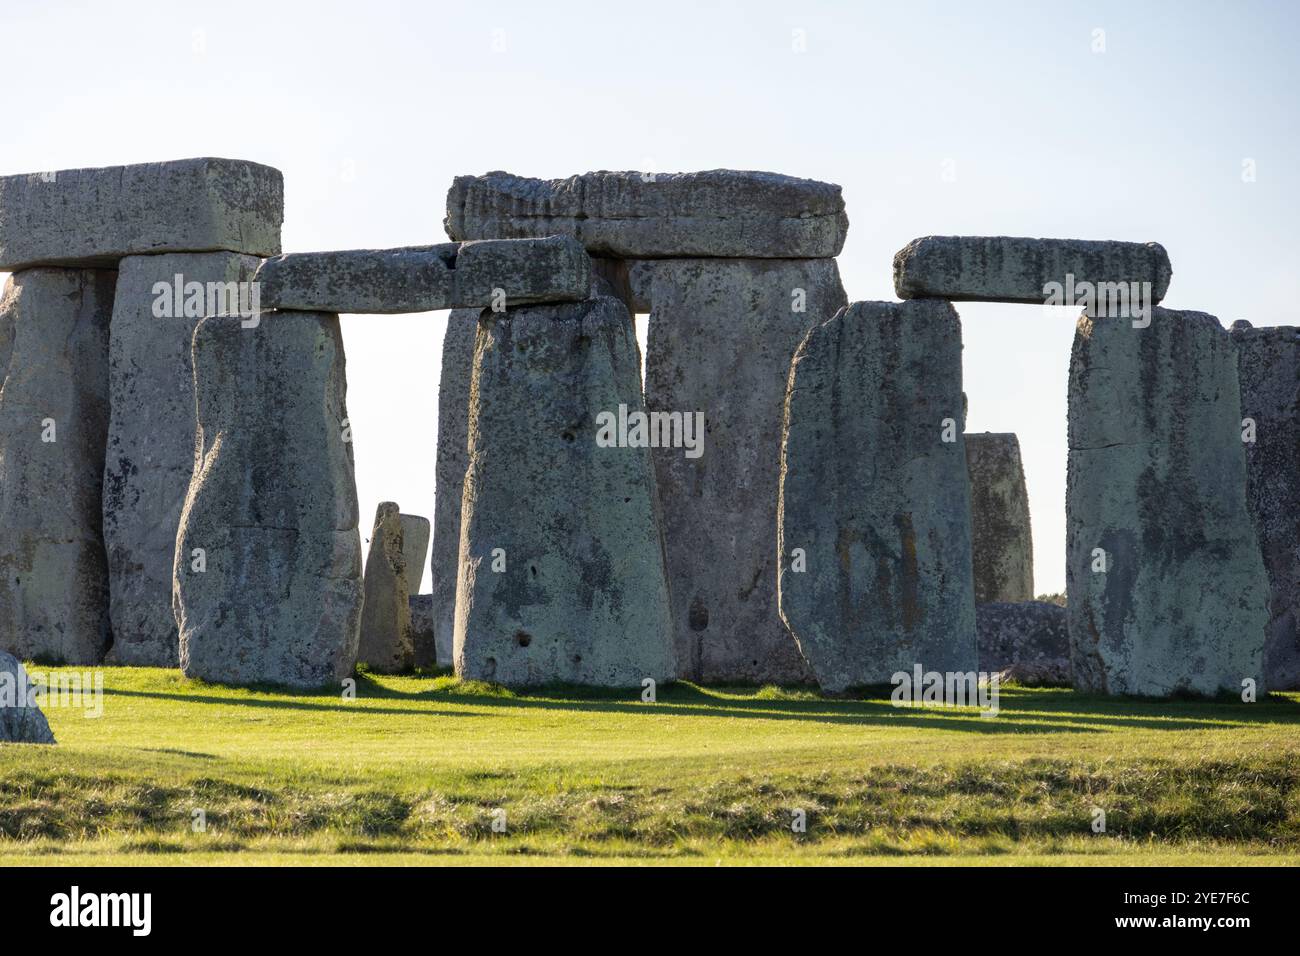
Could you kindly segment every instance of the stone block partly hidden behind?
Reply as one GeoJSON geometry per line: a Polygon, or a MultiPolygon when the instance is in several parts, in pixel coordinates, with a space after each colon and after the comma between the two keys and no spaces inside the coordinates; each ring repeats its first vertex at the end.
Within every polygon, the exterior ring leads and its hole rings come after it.
{"type": "Polygon", "coordinates": [[[429,519],[422,516],[402,513],[400,519],[402,528],[403,554],[408,594],[412,596],[418,594],[428,556],[431,527],[429,519]]]}
{"type": "Polygon", "coordinates": [[[977,604],[975,610],[980,672],[1001,674],[1002,679],[1028,685],[1070,686],[1071,682],[1070,652],[1066,608],[1055,604],[1037,601],[977,604]]]}
{"type": "Polygon", "coordinates": [[[434,625],[434,606],[432,594],[409,595],[410,632],[413,651],[413,665],[418,668],[430,668],[446,665],[437,658],[434,625]]]}
{"type": "Polygon", "coordinates": [[[1230,336],[1237,347],[1242,416],[1253,424],[1254,440],[1245,443],[1247,474],[1247,499],[1270,582],[1270,619],[1264,651],[1264,673],[1270,690],[1300,690],[1300,330],[1295,327],[1250,328],[1249,323],[1235,322],[1230,336]]]}
{"type": "Polygon", "coordinates": [[[54,744],[55,740],[45,716],[31,699],[29,678],[20,661],[8,653],[0,650],[0,743],[29,743],[54,744]]]}
{"type": "Polygon", "coordinates": [[[361,554],[352,445],[347,431],[345,359],[337,315],[278,311],[264,316],[256,328],[242,328],[239,318],[206,318],[195,330],[193,353],[198,431],[195,468],[181,516],[174,573],[175,610],[180,634],[180,664],[186,676],[233,684],[268,683],[311,688],[336,682],[352,673],[357,655],[362,597],[361,554]],[[202,571],[194,562],[201,549],[202,571]]]}
{"type": "Polygon", "coordinates": [[[966,455],[971,487],[973,568],[976,603],[1030,601],[1033,597],[1033,552],[1029,508],[1019,444],[1016,435],[1007,433],[965,434],[966,455]]]}
{"type": "Polygon", "coordinates": [[[8,279],[0,303],[0,648],[17,656],[80,665],[99,664],[109,645],[108,583],[102,533],[101,497],[109,413],[108,388],[109,335],[116,271],[39,268],[16,273],[8,279]]]}
{"type": "Polygon", "coordinates": [[[765,172],[713,170],[691,173],[592,172],[562,180],[539,180],[501,172],[457,177],[448,193],[446,231],[455,240],[519,238],[563,235],[576,237],[592,254],[621,258],[719,257],[738,258],[828,258],[838,255],[849,226],[839,185],[765,172]]]}
{"type": "Polygon", "coordinates": [[[247,161],[210,158],[99,168],[76,169],[0,177],[0,270],[15,271],[37,265],[80,267],[110,267],[125,256],[171,252],[229,251],[264,257],[279,254],[283,212],[283,175],[276,169],[247,161]]]}
{"type": "Polygon", "coordinates": [[[640,689],[644,680],[671,681],[675,668],[653,469],[648,447],[604,447],[597,442],[600,413],[642,409],[637,343],[630,315],[618,299],[603,296],[575,304],[525,307],[498,314],[485,311],[478,327],[468,420],[468,464],[464,484],[454,655],[457,675],[518,686],[563,682],[640,689]]]}
{"type": "Polygon", "coordinates": [[[403,535],[404,525],[398,504],[391,502],[381,502],[376,512],[364,574],[364,593],[358,661],[381,673],[394,674],[409,669],[414,664],[403,535]]]}
{"type": "Polygon", "coordinates": [[[1236,349],[1215,316],[1156,308],[1149,328],[1136,328],[1125,318],[1081,318],[1076,329],[1069,377],[1069,449],[1066,510],[1068,619],[1075,687],[1088,691],[1121,695],[1240,694],[1247,679],[1264,692],[1263,653],[1268,615],[1269,584],[1246,500],[1247,482],[1236,349]]]}
{"type": "Polygon", "coordinates": [[[899,671],[969,672],[976,670],[977,657],[971,563],[970,486],[958,422],[961,415],[961,326],[952,305],[936,299],[900,303],[859,302],[811,330],[795,355],[788,383],[779,501],[780,611],[824,691],[837,692],[857,686],[886,684],[899,671]]]}

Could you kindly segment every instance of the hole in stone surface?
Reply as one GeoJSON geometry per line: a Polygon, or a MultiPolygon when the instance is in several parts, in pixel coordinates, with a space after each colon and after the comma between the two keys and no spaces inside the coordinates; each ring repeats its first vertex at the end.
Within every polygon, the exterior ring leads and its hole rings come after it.
{"type": "Polygon", "coordinates": [[[527,648],[531,643],[532,637],[526,632],[522,631],[518,631],[515,636],[515,640],[518,646],[522,648],[527,648]]]}
{"type": "Polygon", "coordinates": [[[702,631],[708,628],[709,620],[709,611],[707,605],[705,605],[701,598],[697,597],[693,600],[689,609],[688,622],[690,628],[694,631],[702,631]]]}
{"type": "Polygon", "coordinates": [[[495,674],[497,663],[496,659],[493,657],[488,657],[485,662],[485,677],[490,680],[495,674]]]}
{"type": "Polygon", "coordinates": [[[582,656],[579,654],[575,654],[573,657],[573,664],[580,664],[582,661],[582,656]]]}
{"type": "Polygon", "coordinates": [[[573,432],[565,431],[562,436],[566,442],[570,442],[571,443],[575,441],[576,437],[573,432]]]}
{"type": "Polygon", "coordinates": [[[530,566],[530,570],[533,577],[536,577],[538,572],[536,566],[530,566]]]}

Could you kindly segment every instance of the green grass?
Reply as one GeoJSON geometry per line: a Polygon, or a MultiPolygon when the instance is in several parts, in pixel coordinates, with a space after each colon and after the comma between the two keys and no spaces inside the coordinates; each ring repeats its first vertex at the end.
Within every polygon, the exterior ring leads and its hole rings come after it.
{"type": "Polygon", "coordinates": [[[686,684],[661,689],[657,704],[641,703],[638,694],[556,688],[526,696],[439,676],[359,679],[358,698],[207,686],[165,670],[107,668],[103,717],[89,720],[75,709],[46,707],[58,747],[0,745],[0,863],[595,863],[1189,863],[1275,864],[1300,862],[1300,696],[1277,694],[1259,703],[1108,700],[1061,690],[1003,688],[1000,716],[982,719],[974,709],[896,710],[886,697],[828,700],[806,691],[701,688],[686,684]],[[1107,833],[1092,833],[1093,808],[1106,811],[1107,833]],[[807,833],[790,830],[795,808],[806,812],[807,833]],[[206,812],[207,832],[191,830],[194,809],[206,812]],[[506,833],[492,831],[495,810],[505,810],[506,833]]]}

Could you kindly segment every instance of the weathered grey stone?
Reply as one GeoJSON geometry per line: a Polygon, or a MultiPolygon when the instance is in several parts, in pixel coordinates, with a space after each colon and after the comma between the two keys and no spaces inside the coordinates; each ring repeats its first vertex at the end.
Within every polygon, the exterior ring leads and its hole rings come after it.
{"type": "Polygon", "coordinates": [[[191,347],[194,329],[208,304],[175,296],[174,284],[202,283],[205,290],[250,281],[261,260],[230,252],[129,256],[120,261],[109,346],[110,418],[103,493],[104,544],[107,552],[113,643],[109,656],[110,663],[176,668],[179,662],[179,637],[172,605],[173,564],[177,528],[194,465],[195,416],[191,347]],[[155,284],[164,283],[174,290],[159,297],[155,284]]]}
{"type": "Polygon", "coordinates": [[[425,564],[428,557],[431,526],[429,519],[418,515],[400,514],[403,539],[403,553],[408,594],[413,595],[418,594],[422,581],[425,564]]]}
{"type": "Polygon", "coordinates": [[[480,309],[451,311],[443,342],[438,397],[438,424],[435,487],[435,512],[430,566],[437,664],[451,667],[454,637],[463,483],[468,461],[468,410],[475,342],[480,309]]]}
{"type": "Polygon", "coordinates": [[[976,603],[1031,601],[1034,596],[1032,538],[1029,507],[1019,444],[1015,434],[1005,433],[965,434],[966,456],[971,488],[974,593],[976,603]]]}
{"type": "Polygon", "coordinates": [[[376,250],[358,250],[286,254],[265,261],[257,275],[263,307],[312,311],[389,314],[431,311],[452,308],[494,306],[501,296],[500,307],[534,302],[569,301],[585,299],[590,282],[591,262],[583,247],[571,237],[557,236],[535,239],[509,239],[376,250]]]}
{"type": "Polygon", "coordinates": [[[8,653],[0,651],[0,743],[23,743],[54,744],[55,740],[47,721],[32,695],[33,688],[27,674],[20,661],[8,653]]]}
{"type": "Polygon", "coordinates": [[[667,174],[601,171],[550,181],[516,176],[499,171],[480,176],[457,176],[448,194],[446,229],[452,239],[518,238],[563,235],[576,237],[593,254],[634,258],[686,257],[817,258],[838,255],[848,227],[840,186],[766,172],[713,170],[704,172],[667,174]]]}
{"type": "Polygon", "coordinates": [[[364,574],[364,593],[358,661],[380,673],[395,674],[410,669],[415,661],[411,635],[409,597],[404,550],[403,529],[399,506],[392,502],[381,502],[376,512],[364,574]]]}
{"type": "Polygon", "coordinates": [[[345,359],[337,315],[331,314],[282,312],[263,315],[255,328],[243,328],[238,318],[206,317],[195,330],[193,351],[197,420],[195,467],[178,530],[174,576],[175,610],[180,633],[180,663],[185,675],[223,683],[270,683],[311,688],[339,680],[352,672],[357,654],[362,596],[360,544],[352,446],[347,430],[345,359]],[[198,571],[195,549],[201,549],[205,568],[198,571]]]}
{"type": "Polygon", "coordinates": [[[410,629],[413,652],[413,663],[416,668],[430,668],[446,665],[438,660],[435,638],[434,617],[434,596],[429,593],[409,596],[410,629]]]}
{"type": "Polygon", "coordinates": [[[961,325],[951,304],[937,299],[902,303],[858,302],[811,330],[794,357],[787,392],[779,501],[780,611],[824,690],[837,693],[851,687],[886,684],[897,671],[975,671],[977,658],[971,567],[970,491],[963,444],[955,431],[961,408],[961,325]]]}
{"type": "Polygon", "coordinates": [[[1236,354],[1228,335],[1212,315],[1157,308],[1147,329],[1120,318],[1081,318],[1075,334],[1069,381],[1069,459],[1067,489],[1067,594],[1074,686],[1101,693],[1139,695],[1241,693],[1243,680],[1252,679],[1263,692],[1262,655],[1267,621],[1268,582],[1248,511],[1236,354]]]}
{"type": "Polygon", "coordinates": [[[107,583],[100,507],[108,418],[108,351],[115,271],[39,268],[16,273],[7,280],[0,311],[0,647],[20,657],[87,665],[100,662],[110,642],[107,583]]]}
{"type": "Polygon", "coordinates": [[[0,177],[0,270],[16,271],[36,265],[91,267],[112,266],[124,256],[170,252],[230,251],[260,256],[278,255],[283,214],[283,178],[277,169],[250,162],[209,157],[168,162],[71,170],[0,177]]]}
{"type": "Polygon", "coordinates": [[[1027,685],[1069,686],[1071,682],[1070,653],[1066,607],[1034,600],[1026,602],[977,604],[975,612],[980,672],[1001,674],[1001,679],[1027,685]]]}
{"type": "Polygon", "coordinates": [[[659,260],[630,262],[630,282],[638,311],[649,311],[646,399],[650,411],[704,414],[706,432],[700,457],[688,458],[682,448],[654,449],[669,575],[679,677],[713,683],[812,683],[812,675],[781,619],[777,608],[776,509],[783,401],[792,356],[806,332],[844,306],[846,299],[834,260],[659,260]]]}
{"type": "Polygon", "coordinates": [[[1067,276],[1074,276],[1074,283],[1150,283],[1150,306],[1160,302],[1166,293],[1172,272],[1168,254],[1159,243],[967,236],[930,236],[914,240],[895,255],[893,267],[896,294],[903,299],[937,297],[957,301],[989,301],[1023,303],[1043,303],[1047,297],[1045,286],[1049,283],[1067,284],[1067,276]]]}
{"type": "Polygon", "coordinates": [[[483,312],[476,343],[469,413],[469,465],[465,476],[454,656],[457,675],[518,686],[563,682],[615,687],[640,687],[644,679],[671,680],[675,671],[662,543],[657,518],[653,468],[647,448],[598,446],[601,413],[642,409],[638,353],[631,316],[617,299],[603,296],[577,305],[523,307],[503,313],[483,312]]]}
{"type": "Polygon", "coordinates": [[[1247,471],[1247,499],[1270,582],[1270,619],[1264,651],[1264,672],[1268,687],[1274,690],[1300,690],[1300,330],[1295,327],[1250,328],[1249,323],[1233,323],[1232,339],[1237,348],[1242,416],[1254,422],[1254,441],[1245,444],[1247,471]]]}

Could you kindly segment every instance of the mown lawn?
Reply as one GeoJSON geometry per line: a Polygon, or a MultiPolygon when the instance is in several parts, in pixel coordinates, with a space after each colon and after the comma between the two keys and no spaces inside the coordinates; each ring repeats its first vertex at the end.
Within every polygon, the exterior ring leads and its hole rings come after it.
{"type": "Polygon", "coordinates": [[[0,863],[596,863],[1204,863],[1269,864],[1300,862],[1300,695],[1274,695],[1259,703],[1114,701],[1057,690],[1003,688],[1000,715],[982,719],[974,709],[897,710],[886,697],[831,701],[806,691],[701,688],[686,684],[660,689],[658,703],[642,703],[638,695],[555,689],[525,697],[443,676],[361,678],[353,702],[333,692],[303,695],[202,685],[165,670],[107,668],[103,717],[89,720],[75,709],[46,707],[58,747],[0,745],[0,863]],[[1105,811],[1105,833],[1092,832],[1096,809],[1105,811]],[[806,818],[806,833],[792,831],[796,809],[806,818]],[[194,832],[195,810],[205,814],[206,832],[194,832]]]}

